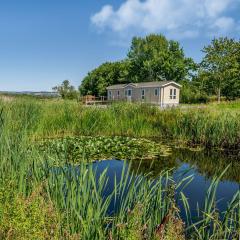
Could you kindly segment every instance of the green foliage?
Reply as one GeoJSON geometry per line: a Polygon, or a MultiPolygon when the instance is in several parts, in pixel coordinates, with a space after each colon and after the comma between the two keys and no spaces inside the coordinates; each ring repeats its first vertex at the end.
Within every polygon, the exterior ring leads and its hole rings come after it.
{"type": "Polygon", "coordinates": [[[113,84],[124,83],[128,82],[127,75],[128,77],[128,65],[129,65],[127,61],[122,61],[118,62],[107,62],[101,65],[97,68],[90,72],[88,74],[83,80],[81,85],[79,89],[82,95],[89,95],[102,96],[106,95],[106,87],[113,84]]]}
{"type": "Polygon", "coordinates": [[[126,223],[121,223],[116,225],[118,233],[119,239],[140,240],[146,239],[161,240],[185,240],[184,228],[184,224],[177,215],[177,209],[173,213],[170,209],[169,212],[163,219],[161,223],[157,226],[151,234],[148,228],[149,220],[144,217],[145,206],[139,203],[137,203],[132,210],[129,209],[127,214],[126,223]]]}
{"type": "Polygon", "coordinates": [[[127,218],[127,222],[123,224],[124,223],[120,224],[117,225],[118,233],[120,239],[138,240],[142,239],[147,238],[147,234],[146,232],[147,228],[146,224],[144,227],[142,223],[143,212],[143,208],[144,206],[140,204],[136,204],[136,205],[132,211],[130,210],[128,210],[127,218]]]}
{"type": "Polygon", "coordinates": [[[12,191],[12,186],[6,185],[0,188],[0,239],[7,239],[11,240],[18,239],[30,240],[35,239],[41,240],[50,239],[59,239],[60,233],[59,221],[58,216],[53,207],[51,203],[46,201],[45,200],[38,191],[38,189],[35,189],[36,192],[31,194],[31,196],[25,198],[19,195],[12,191]]]}
{"type": "Polygon", "coordinates": [[[106,87],[113,84],[117,84],[133,82],[156,81],[165,80],[171,80],[185,83],[181,92],[182,103],[191,103],[206,102],[209,95],[217,95],[219,102],[222,95],[230,99],[235,99],[240,97],[240,42],[233,39],[224,38],[214,39],[209,46],[204,47],[203,51],[205,55],[200,65],[195,64],[192,59],[186,57],[183,50],[178,42],[166,39],[163,35],[152,34],[145,37],[134,37],[126,59],[122,61],[110,63],[108,62],[103,64],[92,71],[84,78],[79,89],[82,95],[106,96],[106,87]]]}
{"type": "Polygon", "coordinates": [[[77,92],[74,87],[75,86],[70,85],[70,84],[69,80],[64,80],[60,86],[57,86],[53,87],[53,90],[57,92],[63,99],[76,99],[78,94],[77,93],[77,92]]]}
{"type": "Polygon", "coordinates": [[[35,130],[32,131],[32,135],[36,138],[53,137],[51,136],[59,137],[71,135],[98,136],[114,136],[145,137],[166,138],[185,143],[190,145],[199,144],[209,147],[218,147],[239,149],[240,140],[239,136],[240,130],[239,113],[238,108],[231,109],[232,104],[239,106],[234,103],[220,105],[216,109],[213,105],[180,109],[169,109],[163,110],[143,104],[114,104],[105,109],[94,107],[86,107],[68,103],[60,104],[51,104],[41,106],[44,109],[39,116],[39,123],[35,130]]]}
{"type": "Polygon", "coordinates": [[[218,95],[219,102],[221,95],[225,96],[231,99],[235,98],[240,97],[240,60],[240,42],[233,39],[223,38],[218,39],[214,39],[209,46],[204,47],[203,51],[205,55],[202,61],[201,66],[199,73],[198,80],[208,93],[218,95]]]}
{"type": "Polygon", "coordinates": [[[183,103],[193,103],[191,104],[198,103],[207,103],[209,100],[207,94],[199,89],[193,82],[186,81],[182,81],[181,84],[182,85],[180,97],[180,102],[183,103]]]}
{"type": "Polygon", "coordinates": [[[183,51],[178,42],[173,41],[169,41],[162,35],[150,35],[144,38],[133,38],[131,47],[127,57],[124,61],[110,63],[108,62],[101,65],[97,68],[90,72],[88,74],[83,80],[79,89],[82,95],[89,95],[101,96],[106,95],[106,87],[110,85],[133,82],[158,81],[165,79],[170,80],[179,81],[189,77],[196,68],[196,66],[192,59],[186,58],[183,51]]]}
{"type": "Polygon", "coordinates": [[[114,159],[112,158],[121,159],[149,159],[156,159],[160,156],[166,155],[170,154],[170,149],[166,146],[159,143],[158,144],[153,141],[148,140],[144,139],[138,139],[126,137],[85,137],[69,137],[61,139],[46,140],[39,144],[43,151],[57,155],[59,159],[65,158],[70,163],[78,163],[83,159],[90,162],[101,159],[114,159]]]}
{"type": "MultiPolygon", "coordinates": [[[[103,194],[108,180],[105,169],[98,177],[90,164],[85,164],[83,158],[78,167],[66,163],[65,155],[60,157],[50,154],[42,153],[32,139],[34,135],[40,137],[52,136],[57,133],[71,134],[85,132],[93,134],[105,133],[111,135],[121,134],[136,135],[173,137],[209,145],[234,146],[239,143],[239,116],[238,109],[229,109],[226,104],[214,112],[210,109],[181,111],[177,109],[163,111],[144,105],[115,105],[106,109],[87,108],[79,107],[78,103],[60,102],[50,102],[46,103],[19,101],[7,103],[0,102],[1,108],[3,108],[0,139],[0,231],[2,239],[111,239],[108,232],[114,240],[127,235],[133,239],[143,236],[150,240],[156,237],[156,229],[170,213],[172,217],[165,226],[164,239],[174,239],[174,231],[179,234],[178,239],[182,238],[182,224],[175,218],[179,216],[171,211],[176,205],[175,198],[183,203],[188,219],[186,223],[185,233],[188,239],[239,239],[239,191],[235,194],[226,211],[219,216],[216,207],[216,190],[220,177],[214,179],[206,195],[206,199],[202,209],[198,209],[199,214],[194,224],[188,210],[189,206],[187,199],[180,190],[191,182],[192,176],[187,177],[175,182],[168,172],[161,172],[157,178],[152,178],[145,174],[135,175],[125,166],[119,181],[115,180],[113,191],[103,194]],[[109,216],[108,207],[114,202],[114,214],[109,216]],[[86,122],[94,113],[94,123],[86,122]],[[120,231],[119,224],[126,227],[120,231]],[[58,167],[53,162],[61,162],[58,167]],[[134,129],[135,123],[140,125],[134,129]]],[[[98,138],[90,143],[98,145],[98,138]]],[[[103,138],[103,142],[109,145],[109,140],[103,138]]],[[[100,147],[100,151],[106,152],[106,148],[100,147]]],[[[115,144],[119,144],[119,138],[116,138],[115,144]]]]}
{"type": "Polygon", "coordinates": [[[158,81],[164,79],[168,80],[172,80],[178,82],[188,77],[189,77],[190,71],[194,69],[195,65],[192,59],[185,57],[184,52],[179,43],[175,41],[168,40],[162,35],[158,35],[152,34],[144,38],[140,38],[134,37],[128,54],[128,58],[130,62],[130,81],[134,82],[153,81],[158,81]]]}

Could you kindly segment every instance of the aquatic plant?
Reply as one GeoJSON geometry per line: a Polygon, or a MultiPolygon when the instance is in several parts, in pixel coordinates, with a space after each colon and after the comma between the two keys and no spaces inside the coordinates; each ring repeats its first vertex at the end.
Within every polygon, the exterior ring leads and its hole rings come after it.
{"type": "Polygon", "coordinates": [[[65,159],[65,163],[78,163],[83,160],[90,162],[95,160],[110,159],[139,159],[141,160],[146,159],[150,160],[152,159],[156,159],[161,156],[166,156],[171,153],[171,149],[166,145],[149,140],[145,139],[139,139],[127,137],[121,137],[117,136],[113,137],[102,137],[104,136],[92,137],[82,136],[80,137],[69,137],[58,139],[47,139],[37,143],[37,144],[41,150],[48,154],[53,154],[57,155],[57,159],[65,159]]]}

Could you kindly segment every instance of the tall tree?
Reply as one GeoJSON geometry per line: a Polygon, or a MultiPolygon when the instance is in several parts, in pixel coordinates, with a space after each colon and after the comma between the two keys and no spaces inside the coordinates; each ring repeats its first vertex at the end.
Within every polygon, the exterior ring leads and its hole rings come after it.
{"type": "Polygon", "coordinates": [[[188,79],[196,68],[196,65],[191,58],[186,58],[183,51],[178,42],[173,41],[169,41],[162,35],[150,35],[144,38],[133,38],[131,47],[127,57],[125,60],[117,62],[108,62],[101,65],[97,68],[90,72],[88,74],[83,80],[79,89],[82,95],[86,95],[89,94],[97,96],[106,95],[106,87],[113,84],[135,82],[153,81],[168,80],[173,80],[178,82],[185,79],[188,79]]]}
{"type": "Polygon", "coordinates": [[[53,90],[59,93],[60,96],[64,99],[73,99],[77,97],[77,92],[74,87],[74,86],[71,85],[69,80],[64,80],[61,85],[53,87],[53,90]]]}
{"type": "Polygon", "coordinates": [[[132,43],[130,50],[128,54],[128,58],[130,62],[130,70],[129,76],[132,82],[151,81],[158,81],[164,79],[169,80],[173,80],[178,82],[184,79],[188,78],[192,70],[195,70],[196,66],[191,58],[186,58],[183,50],[180,46],[178,42],[172,40],[168,41],[163,35],[158,35],[152,34],[144,38],[136,37],[133,38],[132,43]]]}
{"type": "Polygon", "coordinates": [[[211,92],[216,94],[220,103],[221,95],[231,98],[240,97],[240,42],[233,39],[223,38],[219,38],[212,41],[210,45],[204,47],[203,52],[205,55],[202,61],[200,70],[199,79],[204,79],[204,84],[207,89],[211,92]]]}

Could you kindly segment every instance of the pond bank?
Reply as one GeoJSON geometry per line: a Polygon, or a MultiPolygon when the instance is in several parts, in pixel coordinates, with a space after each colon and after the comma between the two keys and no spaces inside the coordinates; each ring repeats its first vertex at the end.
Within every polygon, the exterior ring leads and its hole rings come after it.
{"type": "Polygon", "coordinates": [[[145,104],[132,104],[124,103],[114,104],[105,109],[91,108],[87,108],[76,102],[29,100],[19,99],[8,102],[0,102],[4,117],[10,129],[15,129],[23,125],[22,121],[30,123],[28,129],[29,136],[34,139],[40,139],[50,137],[63,137],[68,135],[77,136],[126,136],[136,138],[153,138],[164,139],[185,145],[190,146],[198,145],[207,148],[212,148],[240,150],[240,110],[235,107],[233,109],[231,103],[220,106],[212,107],[207,107],[203,109],[168,109],[161,111],[155,107],[151,107],[145,104]]]}

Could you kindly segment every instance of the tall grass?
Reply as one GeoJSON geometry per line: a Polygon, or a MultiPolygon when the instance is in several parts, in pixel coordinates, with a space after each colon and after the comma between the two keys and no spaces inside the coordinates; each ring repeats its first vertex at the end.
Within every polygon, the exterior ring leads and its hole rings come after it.
{"type": "MultiPolygon", "coordinates": [[[[31,131],[31,137],[40,138],[69,135],[113,135],[137,137],[160,138],[189,145],[198,144],[208,147],[230,148],[239,149],[240,143],[240,111],[236,108],[227,111],[219,107],[214,111],[212,107],[199,109],[174,109],[160,110],[156,107],[151,107],[144,104],[115,104],[106,108],[90,107],[85,107],[78,103],[74,102],[35,101],[29,102],[19,102],[7,103],[6,108],[10,108],[14,115],[16,108],[20,109],[29,104],[37,110],[35,125],[31,131]]],[[[13,124],[20,119],[16,116],[10,120],[13,124]]]]}
{"type": "MultiPolygon", "coordinates": [[[[166,135],[173,137],[181,132],[181,138],[185,139],[185,135],[193,123],[200,122],[201,129],[206,129],[200,115],[195,116],[189,113],[183,113],[178,110],[162,111],[145,106],[133,105],[115,105],[107,109],[87,108],[71,103],[42,103],[34,101],[30,102],[21,102],[1,103],[2,112],[0,127],[0,184],[1,188],[0,199],[0,238],[5,239],[164,239],[238,239],[240,232],[239,227],[240,217],[239,192],[236,193],[225,212],[219,213],[216,208],[215,199],[219,177],[213,181],[206,195],[206,200],[203,209],[198,209],[198,218],[193,220],[190,214],[188,201],[181,190],[189,184],[191,177],[184,178],[179,182],[174,182],[168,172],[162,172],[158,178],[153,180],[146,175],[134,175],[125,165],[120,181],[115,180],[113,192],[105,193],[108,181],[106,170],[97,177],[94,169],[89,165],[81,164],[77,167],[63,164],[58,167],[53,166],[55,159],[45,154],[41,154],[32,142],[33,138],[48,137],[61,134],[115,135],[142,136],[149,137],[166,135]],[[186,220],[186,227],[179,216],[178,205],[181,201],[185,207],[186,220]],[[185,122],[185,130],[180,130],[181,122],[185,122]],[[192,122],[186,119],[185,114],[189,114],[192,118],[192,122]],[[180,120],[172,117],[181,116],[180,120]],[[113,205],[113,212],[109,211],[113,205]],[[13,204],[9,203],[11,198],[13,204]],[[27,210],[27,214],[23,213],[27,210]]],[[[217,123],[217,127],[226,128],[226,134],[233,134],[232,138],[239,139],[222,124],[217,123]]],[[[194,140],[198,138],[203,132],[199,131],[194,132],[194,140]]],[[[211,115],[214,123],[208,123],[216,125],[217,119],[215,115],[211,115]]],[[[62,159],[57,159],[58,162],[66,163],[63,154],[62,159]]],[[[223,139],[218,137],[214,144],[223,139]]],[[[236,118],[235,124],[239,127],[236,118]]]]}
{"type": "Polygon", "coordinates": [[[107,108],[89,107],[82,106],[80,103],[64,101],[52,101],[28,100],[20,99],[1,104],[9,114],[8,123],[13,131],[17,130],[16,125],[21,129],[20,122],[26,122],[23,124],[33,138],[40,138],[61,136],[68,135],[113,135],[169,139],[183,143],[190,144],[200,144],[208,147],[239,148],[240,142],[240,113],[239,109],[230,107],[226,111],[225,102],[222,108],[218,106],[214,109],[213,107],[198,109],[169,109],[162,111],[157,108],[142,104],[116,104],[112,105],[107,108]],[[34,117],[29,116],[29,108],[35,111],[34,117]],[[33,122],[31,129],[27,126],[33,122]]]}

